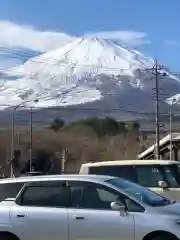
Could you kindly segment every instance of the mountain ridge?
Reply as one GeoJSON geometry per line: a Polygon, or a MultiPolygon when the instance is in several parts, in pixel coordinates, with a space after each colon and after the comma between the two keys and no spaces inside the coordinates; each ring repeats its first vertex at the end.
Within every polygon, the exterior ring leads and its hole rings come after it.
{"type": "MultiPolygon", "coordinates": [[[[5,81],[1,74],[0,99],[0,105],[17,105],[25,102],[24,107],[32,106],[37,108],[65,107],[76,105],[80,106],[94,102],[100,101],[102,105],[106,105],[109,113],[114,106],[118,108],[123,106],[124,109],[128,109],[129,104],[137,113],[140,109],[143,111],[152,112],[154,106],[152,107],[153,100],[152,96],[154,92],[153,88],[155,85],[154,81],[149,81],[154,77],[152,73],[145,70],[152,67],[154,63],[153,59],[149,58],[138,51],[118,45],[111,41],[98,38],[88,37],[82,37],[60,48],[41,55],[28,60],[23,64],[3,72],[11,79],[5,81]],[[39,102],[34,103],[33,99],[39,99],[39,102]]],[[[161,89],[166,96],[161,103],[161,109],[167,109],[166,98],[169,98],[180,93],[180,80],[179,76],[175,76],[166,70],[167,75],[159,84],[161,89]]]]}

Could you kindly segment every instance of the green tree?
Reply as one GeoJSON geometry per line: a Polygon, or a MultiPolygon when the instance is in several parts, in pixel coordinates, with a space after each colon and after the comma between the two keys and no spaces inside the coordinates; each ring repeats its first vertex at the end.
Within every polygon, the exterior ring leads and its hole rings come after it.
{"type": "Polygon", "coordinates": [[[118,123],[115,119],[108,117],[106,117],[106,118],[102,120],[102,122],[103,128],[105,133],[111,135],[117,135],[119,131],[119,128],[118,123]]]}
{"type": "Polygon", "coordinates": [[[93,131],[99,136],[97,137],[102,137],[106,135],[114,136],[119,134],[121,133],[125,133],[129,131],[134,132],[136,131],[137,133],[139,130],[139,124],[137,121],[121,122],[117,121],[114,119],[110,117],[105,117],[107,118],[100,119],[96,117],[86,117],[88,118],[81,119],[68,125],[68,127],[73,127],[78,125],[79,126],[83,126],[83,125],[93,129],[93,131]]]}
{"type": "Polygon", "coordinates": [[[103,137],[105,135],[117,135],[119,131],[119,123],[114,119],[109,117],[103,118],[105,119],[100,119],[96,118],[92,117],[94,118],[88,118],[81,122],[83,123],[87,126],[92,127],[93,129],[99,137],[103,137]]]}
{"type": "Polygon", "coordinates": [[[130,121],[126,122],[125,126],[127,130],[128,131],[139,132],[140,125],[138,121],[130,121]]]}
{"type": "Polygon", "coordinates": [[[119,133],[123,133],[127,131],[126,127],[126,123],[124,122],[118,122],[118,131],[119,133]]]}
{"type": "Polygon", "coordinates": [[[55,131],[59,131],[65,124],[65,122],[61,119],[56,118],[55,120],[54,118],[54,120],[51,124],[50,128],[54,130],[55,131]]]}

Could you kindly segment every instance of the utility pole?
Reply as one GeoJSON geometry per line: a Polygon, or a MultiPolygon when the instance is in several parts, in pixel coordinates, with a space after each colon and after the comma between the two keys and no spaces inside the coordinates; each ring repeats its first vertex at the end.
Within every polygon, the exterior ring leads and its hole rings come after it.
{"type": "Polygon", "coordinates": [[[10,165],[10,177],[13,177],[13,165],[14,151],[14,134],[15,130],[14,132],[15,125],[14,127],[15,123],[14,125],[14,116],[15,112],[13,108],[12,115],[12,121],[11,126],[12,124],[11,129],[12,127],[11,132],[11,150],[10,165]]]}
{"type": "Polygon", "coordinates": [[[160,133],[159,128],[160,130],[159,123],[159,79],[158,64],[157,59],[155,62],[155,79],[156,85],[155,83],[156,100],[155,98],[156,102],[156,158],[159,159],[160,159],[160,152],[159,145],[160,137],[160,133]]]}
{"type": "Polygon", "coordinates": [[[30,107],[30,136],[29,143],[30,147],[29,145],[29,150],[30,164],[30,169],[29,169],[31,173],[32,171],[32,107],[30,107]]]}
{"type": "MultiPolygon", "coordinates": [[[[161,65],[159,65],[157,60],[155,60],[155,63],[153,67],[151,68],[143,69],[144,71],[151,72],[155,77],[155,89],[154,87],[155,92],[156,110],[156,159],[159,160],[160,158],[160,150],[159,146],[160,136],[160,117],[159,110],[159,81],[161,78],[166,76],[166,73],[164,72],[159,71],[164,69],[165,68],[161,65]]],[[[141,69],[140,70],[141,72],[141,69]]]]}
{"type": "MultiPolygon", "coordinates": [[[[32,102],[29,100],[26,101],[21,103],[15,106],[7,105],[4,106],[9,106],[7,107],[12,108],[11,126],[11,151],[10,156],[11,154],[10,159],[10,174],[12,178],[13,176],[13,168],[14,152],[14,145],[15,129],[15,116],[16,110],[19,110],[17,109],[21,107],[26,103],[32,102]]],[[[30,142],[30,170],[32,170],[32,106],[30,109],[30,140],[29,138],[30,142]]],[[[39,101],[39,99],[35,99],[34,102],[34,103],[38,103],[39,101]]]]}
{"type": "Polygon", "coordinates": [[[13,106],[12,112],[11,127],[11,152],[10,167],[10,176],[13,177],[14,175],[13,163],[14,157],[14,145],[15,129],[15,115],[16,111],[18,108],[19,106],[20,108],[20,104],[18,105],[14,107],[13,106]]]}
{"type": "Polygon", "coordinates": [[[171,107],[172,107],[170,104],[169,113],[169,130],[170,134],[169,132],[170,136],[170,160],[172,160],[172,147],[173,149],[172,142],[172,111],[171,107]]]}
{"type": "Polygon", "coordinates": [[[156,75],[155,76],[155,93],[156,109],[156,159],[159,160],[160,158],[160,149],[159,145],[160,137],[160,121],[159,114],[160,116],[159,111],[159,80],[162,78],[160,77],[165,77],[166,75],[166,73],[165,72],[161,72],[159,71],[164,69],[165,68],[161,65],[159,65],[157,60],[156,59],[155,64],[151,70],[152,70],[152,74],[156,75]]]}
{"type": "MultiPolygon", "coordinates": [[[[30,127],[29,131],[30,135],[29,133],[29,156],[30,166],[29,170],[31,173],[33,169],[32,168],[32,151],[33,135],[33,115],[32,117],[33,113],[33,108],[34,107],[30,106],[30,118],[29,129],[30,127]]],[[[34,103],[38,103],[39,101],[39,99],[35,99],[34,102],[34,103]]]]}
{"type": "Polygon", "coordinates": [[[177,103],[179,101],[175,98],[173,98],[171,102],[168,104],[170,105],[169,108],[169,127],[170,141],[170,160],[172,160],[173,156],[173,152],[172,154],[173,148],[172,133],[172,121],[173,115],[172,110],[173,104],[177,103]]]}

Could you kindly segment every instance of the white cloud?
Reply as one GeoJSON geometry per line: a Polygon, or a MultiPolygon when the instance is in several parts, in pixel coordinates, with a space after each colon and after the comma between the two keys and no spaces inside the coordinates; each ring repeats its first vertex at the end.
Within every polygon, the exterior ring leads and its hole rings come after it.
{"type": "Polygon", "coordinates": [[[33,27],[24,25],[20,25],[13,23],[9,21],[0,21],[0,47],[13,48],[23,48],[30,49],[35,51],[39,51],[43,52],[51,50],[60,47],[65,44],[75,39],[76,38],[65,33],[64,33],[52,31],[41,31],[33,27]]]}
{"type": "Polygon", "coordinates": [[[180,46],[180,43],[177,41],[171,40],[167,40],[166,42],[165,40],[165,45],[172,46],[172,47],[176,47],[180,46]]]}
{"type": "MultiPolygon", "coordinates": [[[[60,47],[65,44],[76,39],[76,36],[69,35],[63,32],[51,31],[41,31],[31,26],[21,25],[8,21],[0,21],[0,47],[13,48],[21,48],[30,49],[34,51],[46,52],[47,51],[60,47]]],[[[143,32],[127,31],[104,31],[100,32],[90,33],[84,35],[91,35],[100,37],[108,39],[118,40],[125,44],[133,46],[150,43],[147,39],[147,34],[143,32]]]]}
{"type": "MultiPolygon", "coordinates": [[[[28,49],[37,52],[46,52],[60,47],[76,39],[78,37],[67,34],[63,32],[53,31],[42,31],[32,26],[22,25],[18,24],[8,21],[4,21],[0,20],[0,48],[4,48],[4,53],[6,49],[28,49]]],[[[126,44],[131,46],[135,46],[150,43],[147,39],[147,34],[143,32],[129,31],[99,31],[101,32],[85,33],[85,36],[90,36],[101,37],[107,39],[115,40],[120,41],[120,43],[126,44]]],[[[8,50],[5,54],[5,58],[1,53],[0,56],[0,71],[3,69],[8,68],[14,65],[22,63],[24,59],[13,58],[10,53],[8,57],[8,50]]],[[[171,43],[172,46],[172,40],[171,43]]]]}
{"type": "Polygon", "coordinates": [[[94,33],[87,34],[90,35],[91,37],[91,35],[99,37],[105,38],[105,39],[118,40],[125,44],[132,46],[142,45],[143,44],[147,44],[151,42],[146,38],[148,37],[146,33],[145,32],[127,31],[123,30],[125,31],[105,31],[94,33]]]}

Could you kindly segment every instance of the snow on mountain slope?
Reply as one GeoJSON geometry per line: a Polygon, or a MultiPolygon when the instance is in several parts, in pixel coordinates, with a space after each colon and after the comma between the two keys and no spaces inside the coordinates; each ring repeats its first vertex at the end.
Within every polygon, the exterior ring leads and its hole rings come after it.
{"type": "MultiPolygon", "coordinates": [[[[14,78],[5,82],[2,76],[0,80],[0,105],[15,105],[28,100],[39,98],[40,100],[35,107],[43,107],[62,106],[82,104],[99,100],[111,95],[120,97],[122,95],[126,98],[122,92],[128,92],[127,96],[130,102],[132,95],[140,94],[139,90],[143,90],[143,99],[145,95],[144,92],[148,93],[147,101],[149,102],[150,96],[152,94],[153,82],[149,80],[152,76],[145,72],[139,73],[135,70],[153,67],[154,60],[147,57],[138,51],[132,50],[116,44],[111,41],[97,38],[88,37],[86,38],[80,38],[59,49],[54,50],[31,59],[19,66],[10,69],[3,73],[14,78]]],[[[180,92],[180,81],[178,77],[168,74],[165,80],[164,84],[168,97],[180,92]]]]}
{"type": "Polygon", "coordinates": [[[41,55],[32,59],[31,59],[24,64],[17,67],[11,69],[9,73],[16,75],[26,75],[34,73],[41,70],[45,72],[49,73],[49,68],[51,68],[51,72],[54,73],[54,69],[56,74],[62,74],[64,72],[70,76],[74,74],[79,77],[83,75],[84,77],[84,72],[95,72],[96,74],[101,73],[112,74],[116,75],[125,73],[132,74],[133,70],[140,67],[148,67],[152,66],[153,60],[146,57],[142,54],[136,51],[130,50],[117,45],[111,41],[95,38],[79,38],[73,42],[68,44],[64,47],[55,50],[41,55]]]}

